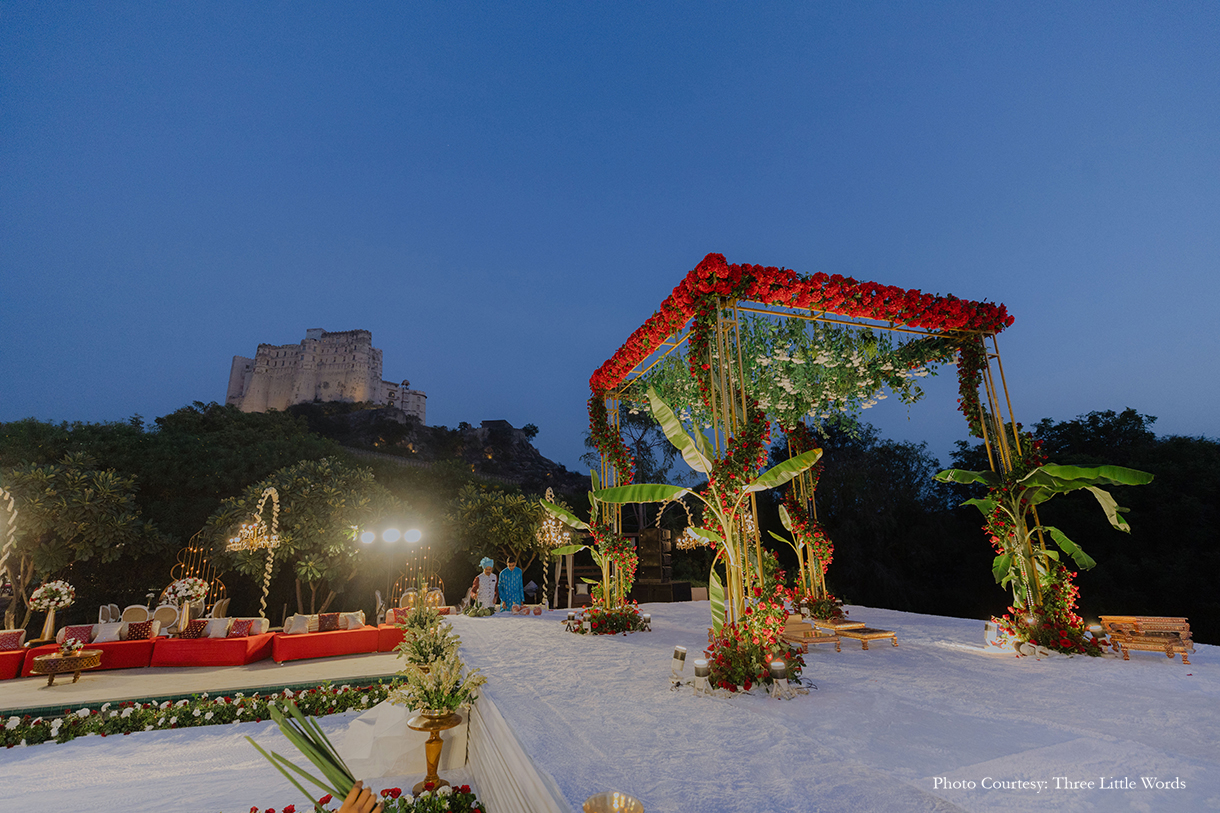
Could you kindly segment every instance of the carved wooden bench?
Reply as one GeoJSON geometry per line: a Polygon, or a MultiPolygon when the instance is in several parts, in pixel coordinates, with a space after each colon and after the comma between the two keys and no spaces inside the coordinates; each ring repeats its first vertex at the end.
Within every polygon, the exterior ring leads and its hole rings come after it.
{"type": "Polygon", "coordinates": [[[1170,660],[1177,654],[1181,654],[1183,664],[1189,664],[1188,653],[1193,652],[1194,647],[1187,618],[1131,616],[1100,616],[1102,631],[1109,637],[1111,647],[1122,654],[1124,660],[1129,660],[1129,650],[1164,652],[1170,660]]]}
{"type": "Polygon", "coordinates": [[[861,641],[863,651],[869,649],[869,642],[887,639],[891,639],[893,646],[898,646],[895,632],[873,628],[862,627],[850,629],[841,629],[836,633],[842,637],[861,641]]]}

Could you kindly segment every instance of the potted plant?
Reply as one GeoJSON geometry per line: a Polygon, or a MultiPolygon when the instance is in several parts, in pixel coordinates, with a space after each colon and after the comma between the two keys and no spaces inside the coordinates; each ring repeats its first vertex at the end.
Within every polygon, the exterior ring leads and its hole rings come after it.
{"type": "Polygon", "coordinates": [[[420,711],[425,716],[446,717],[461,706],[473,702],[477,697],[475,690],[487,681],[479,669],[467,670],[455,650],[449,654],[431,662],[426,672],[420,665],[409,662],[399,673],[404,679],[402,684],[389,692],[389,701],[420,711]]]}
{"type": "Polygon", "coordinates": [[[404,625],[404,638],[394,650],[409,663],[419,666],[425,670],[434,662],[454,655],[460,645],[460,637],[446,624],[439,622],[430,627],[420,628],[404,625]]]}

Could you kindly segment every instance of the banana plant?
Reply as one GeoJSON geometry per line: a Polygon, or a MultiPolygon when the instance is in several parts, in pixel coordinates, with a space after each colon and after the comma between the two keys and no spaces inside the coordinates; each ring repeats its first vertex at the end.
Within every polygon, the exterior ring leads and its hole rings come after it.
{"type": "Polygon", "coordinates": [[[1079,490],[1087,490],[1095,497],[1111,525],[1117,530],[1129,533],[1131,529],[1122,514],[1126,512],[1102,486],[1140,485],[1152,482],[1153,474],[1133,469],[1109,465],[1087,468],[1083,467],[1047,464],[1036,468],[1018,479],[1007,482],[1001,474],[991,471],[944,470],[935,475],[936,480],[949,483],[986,485],[990,490],[986,497],[967,500],[963,504],[977,507],[993,529],[1002,549],[993,561],[992,570],[996,582],[1002,586],[1012,586],[1016,606],[1028,606],[1037,603],[1030,588],[1038,589],[1036,580],[1044,580],[1051,570],[1050,561],[1058,561],[1060,551],[1068,556],[1081,569],[1091,569],[1097,562],[1057,528],[1036,522],[1036,507],[1056,496],[1079,490]],[[1059,551],[1034,546],[1032,537],[1039,532],[1049,536],[1059,551]]]}
{"type": "Polygon", "coordinates": [[[796,554],[802,594],[820,599],[825,592],[825,587],[820,560],[801,535],[795,530],[788,507],[781,503],[778,507],[779,516],[783,526],[792,536],[791,540],[772,531],[767,531],[773,538],[790,546],[796,554]]]}
{"type": "MultiPolygon", "coordinates": [[[[598,496],[602,491],[596,472],[590,472],[593,489],[589,493],[591,524],[582,521],[565,508],[542,498],[540,503],[546,511],[560,521],[572,528],[590,533],[595,538],[610,531],[608,508],[598,496]]],[[[621,575],[611,565],[611,558],[607,552],[600,551],[596,545],[573,544],[553,549],[549,554],[556,557],[573,554],[588,549],[602,576],[600,584],[603,598],[607,606],[621,606],[628,588],[621,575]]],[[[588,584],[599,584],[594,580],[583,579],[588,584]]]]}
{"type": "MultiPolygon", "coordinates": [[[[746,599],[745,587],[746,543],[736,528],[750,494],[778,487],[815,465],[822,454],[820,449],[809,451],[781,463],[759,475],[739,490],[724,493],[711,475],[717,462],[710,443],[701,431],[688,432],[673,411],[650,387],[647,394],[652,414],[670,441],[694,470],[708,476],[708,489],[702,494],[683,487],[661,484],[636,484],[596,489],[589,495],[595,504],[663,503],[680,499],[689,494],[704,504],[706,516],[712,517],[715,528],[690,528],[691,532],[716,546],[725,559],[727,584],[722,584],[713,567],[709,585],[709,596],[712,600],[713,627],[717,635],[726,621],[740,619],[744,614],[746,599]]],[[[556,517],[574,527],[571,520],[578,520],[568,512],[544,502],[544,507],[556,517]]]]}

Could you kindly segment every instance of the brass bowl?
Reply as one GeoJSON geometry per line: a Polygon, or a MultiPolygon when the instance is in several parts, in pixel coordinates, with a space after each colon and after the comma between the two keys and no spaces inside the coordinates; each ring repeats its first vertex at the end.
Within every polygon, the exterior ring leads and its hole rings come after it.
{"type": "Polygon", "coordinates": [[[608,791],[591,796],[583,804],[583,813],[645,813],[642,803],[636,798],[624,793],[616,791],[608,791]]]}

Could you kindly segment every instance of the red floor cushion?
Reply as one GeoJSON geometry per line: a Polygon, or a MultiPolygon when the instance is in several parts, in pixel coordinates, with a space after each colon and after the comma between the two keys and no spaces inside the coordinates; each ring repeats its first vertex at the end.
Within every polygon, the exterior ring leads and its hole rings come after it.
{"type": "Polygon", "coordinates": [[[403,640],[404,634],[403,629],[396,625],[390,624],[383,624],[378,627],[378,652],[388,652],[393,651],[398,644],[403,640]]]}
{"type": "MultiPolygon", "coordinates": [[[[154,646],[154,639],[108,642],[88,645],[86,649],[97,649],[102,651],[101,665],[97,668],[103,670],[142,667],[149,667],[154,646]]],[[[32,676],[33,657],[57,651],[59,647],[55,643],[27,649],[21,675],[32,676]]]]}
{"type": "Polygon", "coordinates": [[[225,666],[245,665],[270,657],[273,633],[265,633],[260,635],[236,637],[187,639],[177,638],[165,638],[157,639],[151,658],[151,666],[160,667],[225,666]]]}
{"type": "Polygon", "coordinates": [[[378,627],[367,626],[358,629],[296,634],[275,633],[272,643],[272,657],[277,663],[292,660],[353,654],[370,653],[378,651],[378,627]]]}
{"type": "Polygon", "coordinates": [[[22,669],[26,655],[26,651],[22,649],[6,651],[0,651],[0,679],[9,679],[17,677],[22,669]]]}

